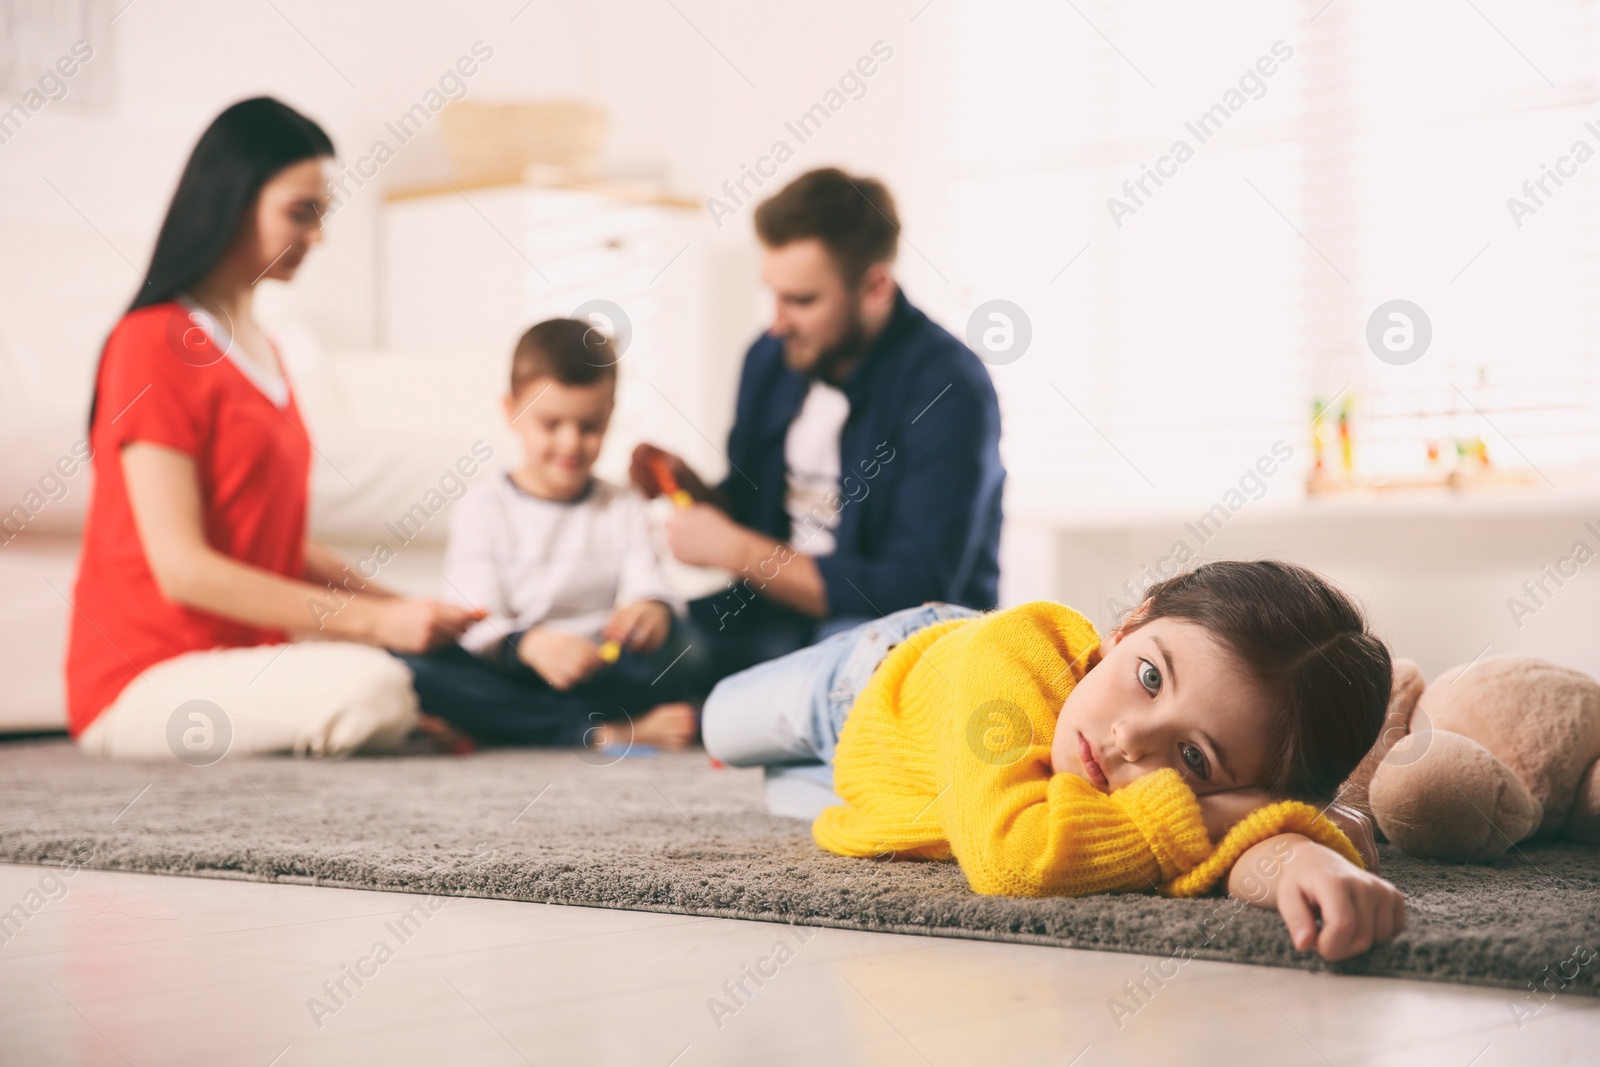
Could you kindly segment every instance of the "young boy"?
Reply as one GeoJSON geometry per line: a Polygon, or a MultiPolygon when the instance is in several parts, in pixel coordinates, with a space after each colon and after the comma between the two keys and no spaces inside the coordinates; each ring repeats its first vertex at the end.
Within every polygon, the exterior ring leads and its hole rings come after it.
{"type": "Polygon", "coordinates": [[[446,553],[443,598],[487,613],[456,644],[423,656],[407,656],[422,709],[480,741],[503,744],[592,745],[631,743],[682,749],[696,732],[696,709],[686,701],[690,668],[675,660],[687,651],[672,617],[683,610],[664,583],[641,497],[596,478],[592,472],[614,407],[617,359],[609,341],[580,320],[551,319],[528,329],[514,351],[505,415],[524,448],[524,464],[462,497],[453,514],[446,553]]]}

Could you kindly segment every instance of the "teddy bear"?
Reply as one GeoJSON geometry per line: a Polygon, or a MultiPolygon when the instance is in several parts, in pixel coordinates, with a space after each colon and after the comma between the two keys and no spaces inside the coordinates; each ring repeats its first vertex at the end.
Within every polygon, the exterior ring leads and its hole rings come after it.
{"type": "Polygon", "coordinates": [[[1340,800],[1371,817],[1385,837],[1410,855],[1454,862],[1487,862],[1525,839],[1600,844],[1600,683],[1579,671],[1527,656],[1495,656],[1448,670],[1428,685],[1416,663],[1397,659],[1386,721],[1377,743],[1342,788],[1340,800]]]}

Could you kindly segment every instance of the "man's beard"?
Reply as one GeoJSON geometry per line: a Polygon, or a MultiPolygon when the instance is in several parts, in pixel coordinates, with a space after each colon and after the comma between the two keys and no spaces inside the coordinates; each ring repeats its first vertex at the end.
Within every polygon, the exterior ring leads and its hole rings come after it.
{"type": "Polygon", "coordinates": [[[840,376],[857,362],[869,345],[867,331],[858,305],[851,303],[841,336],[837,341],[821,350],[809,367],[798,367],[785,343],[785,362],[792,369],[813,380],[824,380],[836,384],[840,376]]]}

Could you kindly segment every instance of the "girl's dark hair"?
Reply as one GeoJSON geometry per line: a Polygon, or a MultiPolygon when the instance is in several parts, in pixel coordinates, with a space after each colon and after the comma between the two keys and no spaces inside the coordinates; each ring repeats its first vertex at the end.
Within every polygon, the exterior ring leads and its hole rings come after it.
{"type": "MultiPolygon", "coordinates": [[[[218,115],[200,137],[184,168],[156,240],[146,278],[126,312],[170,301],[206,276],[216,264],[263,186],[283,169],[302,161],[336,154],[331,139],[317,123],[271,97],[255,97],[234,104],[218,115]]],[[[90,421],[92,426],[95,404],[91,400],[90,421]]]]}
{"type": "Polygon", "coordinates": [[[1158,618],[1180,619],[1206,628],[1226,645],[1265,688],[1277,710],[1267,773],[1259,785],[1272,794],[1326,805],[1376,742],[1384,722],[1392,681],[1392,661],[1386,645],[1369,630],[1363,612],[1349,597],[1315,572],[1289,562],[1267,560],[1210,562],[1149,588],[1145,603],[1123,623],[1128,633],[1158,618]]]}

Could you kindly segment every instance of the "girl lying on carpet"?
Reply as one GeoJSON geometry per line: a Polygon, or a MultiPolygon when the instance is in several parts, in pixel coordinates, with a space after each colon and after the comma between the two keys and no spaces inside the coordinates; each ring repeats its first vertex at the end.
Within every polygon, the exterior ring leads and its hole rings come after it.
{"type": "Polygon", "coordinates": [[[938,602],[895,613],[723,680],[705,704],[702,729],[707,752],[731,766],[831,763],[837,799],[812,824],[817,844],[844,856],[957,860],[976,893],[1037,897],[1155,889],[1167,896],[1197,896],[1225,879],[1232,895],[1280,911],[1296,949],[1339,960],[1392,938],[1404,928],[1404,897],[1368,869],[1377,863],[1368,828],[1365,856],[1325,813],[1338,788],[1375,742],[1384,719],[1392,676],[1389,653],[1348,597],[1308,569],[1277,561],[1209,563],[1153,587],[1105,644],[1085,617],[1062,605],[1040,602],[986,614],[938,602]]]}

